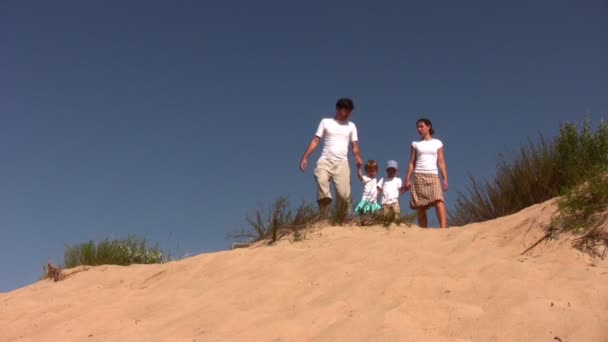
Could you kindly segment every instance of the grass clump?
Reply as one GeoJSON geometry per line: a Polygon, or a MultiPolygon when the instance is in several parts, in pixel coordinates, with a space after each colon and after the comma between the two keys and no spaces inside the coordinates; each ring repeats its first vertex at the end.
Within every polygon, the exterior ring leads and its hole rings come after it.
{"type": "Polygon", "coordinates": [[[529,206],[560,196],[558,203],[558,212],[549,226],[546,237],[552,237],[565,232],[578,235],[573,246],[596,257],[605,257],[608,249],[608,124],[602,120],[594,131],[589,116],[579,126],[573,123],[566,123],[561,126],[558,136],[553,139],[545,139],[542,135],[538,141],[530,141],[509,159],[501,155],[497,167],[496,174],[492,180],[478,181],[471,176],[466,193],[459,193],[454,210],[450,213],[450,221],[455,225],[461,225],[488,220],[514,213],[529,206]]]}
{"type": "Polygon", "coordinates": [[[338,199],[335,203],[335,205],[331,208],[330,215],[329,219],[331,224],[335,226],[338,225],[343,225],[346,223],[351,221],[352,217],[352,212],[351,207],[349,202],[338,197],[338,199]]]}
{"type": "Polygon", "coordinates": [[[64,255],[64,268],[70,268],[82,265],[87,265],[92,266],[108,264],[116,265],[147,264],[160,263],[168,259],[166,255],[157,246],[149,247],[145,239],[139,239],[135,237],[129,237],[125,239],[106,239],[96,243],[92,241],[71,246],[67,246],[64,255]]]}
{"type": "Polygon", "coordinates": [[[580,236],[574,241],[574,246],[584,252],[588,253],[593,256],[604,258],[608,250],[608,233],[607,229],[608,217],[608,168],[604,167],[596,172],[593,176],[588,177],[584,183],[576,187],[569,189],[558,201],[559,212],[557,216],[552,219],[550,230],[555,233],[569,232],[580,236]]]}
{"type": "Polygon", "coordinates": [[[62,280],[66,277],[64,276],[62,268],[55,265],[49,262],[43,268],[43,279],[50,279],[56,282],[62,280]]]}
{"type": "Polygon", "coordinates": [[[291,206],[289,199],[285,196],[281,196],[274,201],[271,205],[266,208],[259,208],[252,214],[247,213],[245,217],[248,227],[233,232],[228,235],[229,239],[245,240],[249,243],[266,240],[272,243],[286,235],[293,234],[294,241],[298,241],[303,239],[303,229],[318,221],[319,217],[319,213],[316,206],[311,203],[304,201],[294,209],[291,206]]]}
{"type": "Polygon", "coordinates": [[[363,215],[358,218],[358,225],[363,226],[381,225],[387,229],[391,224],[395,224],[398,226],[404,224],[408,227],[412,226],[413,223],[416,218],[416,213],[412,213],[398,217],[391,213],[385,215],[382,211],[376,213],[363,215]]]}
{"type": "Polygon", "coordinates": [[[284,237],[291,234],[293,241],[302,241],[305,237],[305,229],[322,220],[326,219],[328,223],[335,226],[355,223],[361,225],[374,225],[381,224],[387,227],[394,223],[398,225],[403,224],[410,226],[415,218],[415,214],[395,218],[391,215],[385,216],[381,214],[375,215],[367,215],[355,218],[350,205],[347,201],[337,200],[325,216],[321,215],[317,205],[304,201],[294,209],[287,196],[281,196],[266,207],[261,206],[254,212],[245,214],[247,226],[229,233],[226,238],[239,241],[233,244],[233,249],[246,247],[253,243],[265,240],[271,244],[284,237]]]}
{"type": "Polygon", "coordinates": [[[589,116],[586,117],[580,128],[574,123],[563,124],[557,137],[553,139],[547,139],[541,135],[537,141],[531,140],[509,158],[503,155],[499,156],[495,177],[491,180],[479,181],[469,174],[469,184],[466,191],[458,194],[454,209],[450,213],[450,222],[454,225],[461,225],[493,219],[514,213],[534,204],[540,203],[563,194],[570,189],[582,183],[597,173],[597,170],[608,163],[608,125],[602,120],[594,132],[589,116]]]}

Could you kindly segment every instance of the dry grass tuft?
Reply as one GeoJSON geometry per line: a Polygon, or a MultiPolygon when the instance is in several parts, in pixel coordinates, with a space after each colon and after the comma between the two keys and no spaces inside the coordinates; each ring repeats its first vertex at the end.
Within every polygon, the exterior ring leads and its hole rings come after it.
{"type": "Polygon", "coordinates": [[[51,279],[56,282],[62,280],[66,277],[65,276],[62,271],[62,268],[56,266],[51,263],[47,263],[47,264],[44,268],[44,279],[51,279]]]}

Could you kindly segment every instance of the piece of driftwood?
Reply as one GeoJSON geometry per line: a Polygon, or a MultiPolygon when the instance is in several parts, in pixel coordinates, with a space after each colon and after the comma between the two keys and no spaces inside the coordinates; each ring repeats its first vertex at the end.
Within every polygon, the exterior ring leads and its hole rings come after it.
{"type": "Polygon", "coordinates": [[[54,280],[56,282],[64,279],[66,276],[62,273],[62,269],[59,267],[52,264],[53,263],[48,263],[47,266],[45,277],[46,278],[54,280]]]}
{"type": "Polygon", "coordinates": [[[232,245],[232,249],[242,248],[246,248],[250,246],[250,243],[246,243],[236,242],[238,243],[233,243],[232,245]]]}
{"type": "Polygon", "coordinates": [[[552,236],[552,232],[549,232],[537,241],[531,246],[521,253],[520,255],[523,255],[535,247],[539,244],[552,236]]]}

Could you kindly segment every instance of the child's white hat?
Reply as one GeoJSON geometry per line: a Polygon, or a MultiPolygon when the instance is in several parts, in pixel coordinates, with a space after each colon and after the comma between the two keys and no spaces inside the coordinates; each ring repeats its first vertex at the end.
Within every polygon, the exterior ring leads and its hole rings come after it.
{"type": "Polygon", "coordinates": [[[387,169],[389,168],[393,168],[398,169],[398,165],[397,161],[391,160],[390,159],[387,163],[387,169]]]}

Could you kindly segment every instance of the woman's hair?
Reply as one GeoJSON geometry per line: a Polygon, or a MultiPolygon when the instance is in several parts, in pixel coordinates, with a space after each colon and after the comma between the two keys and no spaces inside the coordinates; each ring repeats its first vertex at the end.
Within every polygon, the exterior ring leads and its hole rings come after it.
{"type": "Polygon", "coordinates": [[[376,161],[372,160],[368,160],[364,168],[366,172],[368,172],[372,170],[378,171],[378,166],[376,161]]]}
{"type": "Polygon", "coordinates": [[[430,127],[429,133],[432,135],[434,135],[435,132],[432,126],[432,124],[430,120],[426,118],[421,118],[415,122],[417,126],[420,122],[422,122],[426,125],[430,127]]]}

